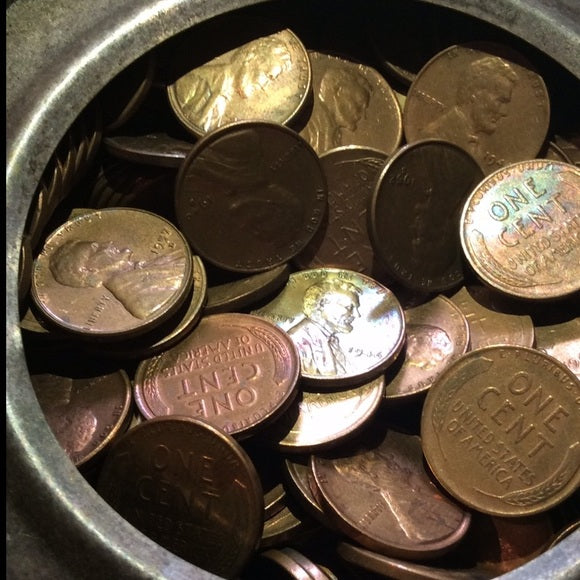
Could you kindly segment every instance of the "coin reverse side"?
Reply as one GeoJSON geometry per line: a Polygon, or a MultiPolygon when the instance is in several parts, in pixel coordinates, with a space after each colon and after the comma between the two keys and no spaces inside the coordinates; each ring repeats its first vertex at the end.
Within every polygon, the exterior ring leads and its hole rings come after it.
{"type": "Polygon", "coordinates": [[[455,498],[478,511],[496,516],[515,517],[541,513],[555,506],[575,491],[580,484],[580,382],[568,368],[556,359],[535,349],[506,345],[497,345],[471,351],[453,363],[435,382],[427,394],[421,418],[421,433],[425,457],[436,478],[455,498]]]}

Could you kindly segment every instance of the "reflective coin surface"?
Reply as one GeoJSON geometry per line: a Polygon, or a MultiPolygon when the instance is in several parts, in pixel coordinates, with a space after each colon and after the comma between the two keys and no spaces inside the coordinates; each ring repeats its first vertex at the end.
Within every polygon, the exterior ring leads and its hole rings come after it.
{"type": "Polygon", "coordinates": [[[403,309],[393,292],[372,278],[352,271],[334,268],[320,268],[292,273],[285,287],[277,297],[253,313],[271,321],[287,332],[297,348],[300,356],[302,380],[322,388],[359,384],[374,379],[393,362],[402,348],[405,336],[405,323],[403,309]]]}
{"type": "Polygon", "coordinates": [[[558,504],[575,491],[580,484],[580,438],[578,427],[580,416],[580,382],[569,369],[555,358],[530,348],[497,345],[471,351],[453,363],[436,381],[427,393],[421,419],[421,433],[425,457],[436,478],[450,494],[477,511],[497,516],[513,517],[531,515],[543,512],[558,504]]]}
{"type": "Polygon", "coordinates": [[[572,294],[580,289],[580,244],[578,240],[580,205],[580,169],[567,163],[550,160],[532,160],[511,164],[495,172],[482,181],[465,202],[461,219],[461,243],[467,260],[484,283],[508,295],[523,299],[537,300],[561,298],[572,294]]]}

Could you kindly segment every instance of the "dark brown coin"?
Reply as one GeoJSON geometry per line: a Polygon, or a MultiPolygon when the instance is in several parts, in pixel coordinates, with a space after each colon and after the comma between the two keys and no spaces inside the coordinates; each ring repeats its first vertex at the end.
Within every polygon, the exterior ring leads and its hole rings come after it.
{"type": "Polygon", "coordinates": [[[440,375],[427,394],[422,413],[421,426],[424,454],[436,478],[453,496],[477,511],[501,517],[527,516],[547,511],[571,495],[580,486],[580,444],[578,426],[580,407],[580,382],[568,368],[556,359],[537,350],[523,347],[499,345],[471,351],[453,363],[440,375]]]}
{"type": "Polygon", "coordinates": [[[198,417],[237,437],[248,436],[274,419],[286,409],[296,395],[300,366],[297,350],[287,334],[270,322],[249,314],[223,313],[204,317],[192,332],[177,344],[155,357],[141,362],[136,372],[134,390],[136,402],[143,415],[148,418],[176,414],[198,417]]]}
{"type": "Polygon", "coordinates": [[[407,288],[425,293],[443,291],[451,288],[463,281],[463,260],[459,236],[459,220],[466,198],[483,177],[483,173],[474,159],[460,147],[444,141],[424,140],[405,146],[389,159],[380,175],[370,203],[369,220],[369,234],[376,254],[392,277],[407,288]]]}
{"type": "Polygon", "coordinates": [[[365,439],[341,448],[336,454],[311,455],[311,464],[316,483],[320,491],[324,509],[337,528],[360,545],[387,555],[415,560],[434,557],[450,550],[459,543],[467,531],[470,523],[470,514],[440,492],[425,470],[420,438],[383,428],[365,432],[365,439]]]}
{"type": "Polygon", "coordinates": [[[348,146],[330,150],[321,155],[321,163],[328,182],[328,211],[320,228],[306,248],[293,261],[301,270],[328,266],[352,270],[381,279],[380,274],[377,270],[374,253],[367,229],[367,210],[374,187],[387,158],[386,154],[381,151],[364,147],[348,146]]]}
{"type": "Polygon", "coordinates": [[[319,227],[327,210],[327,184],[318,156],[306,141],[292,130],[278,124],[263,122],[238,122],[214,131],[199,141],[182,165],[177,178],[176,193],[176,215],[180,228],[196,252],[210,263],[226,270],[249,273],[264,271],[287,262],[305,248],[319,227]]]}
{"type": "Polygon", "coordinates": [[[94,376],[66,376],[50,373],[31,374],[31,382],[48,424],[63,449],[77,467],[87,463],[108,447],[128,426],[129,413],[131,406],[131,382],[126,372],[121,370],[115,372],[94,376]]]}
{"type": "Polygon", "coordinates": [[[208,571],[225,578],[236,578],[257,548],[262,534],[264,503],[259,477],[254,466],[245,451],[230,435],[200,420],[179,416],[152,419],[144,422],[129,431],[113,445],[104,462],[97,484],[97,489],[103,498],[123,517],[151,539],[180,557],[208,571]]]}

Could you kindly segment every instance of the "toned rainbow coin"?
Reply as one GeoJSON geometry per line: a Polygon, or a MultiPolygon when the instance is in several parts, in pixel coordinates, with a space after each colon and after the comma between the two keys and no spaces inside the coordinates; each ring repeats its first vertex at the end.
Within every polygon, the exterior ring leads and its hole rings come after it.
{"type": "Polygon", "coordinates": [[[80,214],[61,225],[48,237],[34,267],[32,285],[32,297],[40,312],[52,325],[86,339],[122,339],[143,334],[167,320],[185,301],[192,286],[192,258],[189,246],[182,234],[171,222],[156,214],[143,210],[124,208],[110,208],[80,214]]]}
{"type": "Polygon", "coordinates": [[[335,453],[315,454],[311,455],[311,466],[324,510],[337,529],[362,546],[390,556],[419,560],[435,557],[449,551],[460,542],[468,530],[471,517],[469,512],[440,492],[425,470],[420,437],[378,427],[372,431],[367,431],[364,438],[342,446],[335,453]]]}
{"type": "Polygon", "coordinates": [[[213,265],[228,271],[250,273],[266,271],[287,262],[301,251],[310,241],[319,227],[327,210],[327,184],[318,156],[309,144],[296,132],[280,124],[256,121],[245,121],[227,125],[212,132],[199,141],[182,164],[176,180],[175,209],[178,225],[196,253],[213,265]]]}
{"type": "Polygon", "coordinates": [[[176,414],[200,418],[230,434],[240,438],[251,434],[281,414],[290,404],[297,393],[296,387],[300,369],[298,353],[291,339],[275,325],[261,318],[247,314],[224,313],[203,317],[193,331],[178,343],[155,357],[142,361],[137,368],[134,383],[134,395],[138,408],[146,418],[176,414]]]}
{"type": "Polygon", "coordinates": [[[311,87],[312,77],[311,64],[305,47],[296,35],[288,28],[275,33],[258,38],[225,53],[190,71],[168,86],[167,91],[170,104],[179,121],[194,135],[202,136],[231,122],[252,119],[260,119],[282,124],[288,123],[300,112],[306,101],[311,87]]]}
{"type": "Polygon", "coordinates": [[[469,346],[469,327],[466,319],[459,308],[443,295],[439,295],[424,304],[405,310],[406,331],[405,356],[403,363],[394,376],[387,381],[385,395],[386,399],[395,400],[423,393],[431,386],[436,378],[448,365],[466,352],[469,346]]]}
{"type": "Polygon", "coordinates": [[[568,368],[556,359],[537,350],[523,347],[497,345],[471,351],[452,364],[437,380],[428,391],[421,418],[421,432],[425,457],[435,476],[447,491],[460,501],[478,511],[492,515],[510,517],[531,515],[547,511],[571,495],[580,486],[580,439],[578,427],[580,416],[580,382],[568,368]]]}
{"type": "Polygon", "coordinates": [[[536,300],[562,298],[580,290],[580,245],[577,238],[580,225],[580,169],[564,162],[545,160],[531,160],[511,164],[493,173],[483,180],[467,199],[463,209],[460,228],[461,242],[466,258],[478,276],[487,284],[501,292],[518,298],[536,300]]]}
{"type": "Polygon", "coordinates": [[[208,571],[225,578],[236,578],[257,549],[263,529],[264,500],[259,478],[255,468],[245,451],[231,436],[203,421],[188,417],[174,416],[152,419],[141,423],[129,431],[114,444],[105,459],[97,484],[97,491],[118,513],[143,533],[174,554],[208,571]]]}
{"type": "Polygon", "coordinates": [[[313,385],[318,389],[358,384],[374,379],[392,363],[402,348],[405,336],[405,323],[403,309],[393,292],[372,278],[353,271],[335,268],[319,268],[292,273],[285,287],[275,299],[253,313],[271,321],[288,333],[297,348],[300,356],[302,380],[313,385]]]}

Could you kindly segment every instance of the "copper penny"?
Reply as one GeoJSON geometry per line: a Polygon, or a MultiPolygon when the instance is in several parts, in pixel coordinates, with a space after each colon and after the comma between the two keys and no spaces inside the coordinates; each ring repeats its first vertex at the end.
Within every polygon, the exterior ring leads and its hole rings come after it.
{"type": "Polygon", "coordinates": [[[568,368],[556,359],[537,350],[523,347],[497,345],[471,351],[456,361],[439,377],[427,393],[421,420],[421,431],[425,456],[434,474],[447,491],[465,504],[478,511],[492,515],[509,517],[532,515],[546,511],[568,497],[580,484],[580,444],[578,430],[580,407],[580,382],[568,368]]]}
{"type": "Polygon", "coordinates": [[[181,341],[155,357],[142,361],[137,368],[134,384],[134,396],[140,410],[146,418],[176,414],[201,418],[228,433],[240,438],[251,434],[281,414],[290,404],[297,393],[296,387],[300,369],[298,353],[293,343],[287,335],[271,322],[249,314],[223,313],[203,317],[194,330],[181,341]]]}
{"type": "Polygon", "coordinates": [[[553,299],[568,296],[580,290],[580,245],[578,241],[580,202],[580,169],[567,163],[548,160],[532,160],[511,164],[495,172],[482,181],[466,200],[461,219],[461,242],[466,258],[483,282],[503,293],[517,298],[534,300],[553,299]]]}

